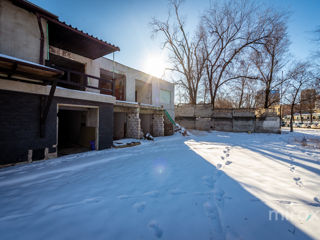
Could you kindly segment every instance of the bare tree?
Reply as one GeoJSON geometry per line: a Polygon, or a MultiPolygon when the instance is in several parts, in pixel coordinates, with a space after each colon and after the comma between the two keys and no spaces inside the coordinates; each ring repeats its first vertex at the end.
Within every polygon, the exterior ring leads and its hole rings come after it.
{"type": "Polygon", "coordinates": [[[287,61],[287,56],[289,45],[290,43],[288,39],[287,28],[287,14],[283,12],[279,12],[274,14],[270,22],[272,31],[270,35],[262,40],[263,44],[252,46],[251,47],[253,50],[251,57],[252,62],[255,66],[258,72],[259,79],[263,85],[264,93],[264,108],[269,108],[273,103],[270,93],[276,90],[278,90],[285,80],[280,74],[281,71],[287,61]]]}
{"type": "Polygon", "coordinates": [[[317,92],[320,92],[320,25],[316,31],[315,30],[316,38],[317,39],[315,39],[318,44],[318,49],[316,49],[315,54],[315,61],[314,68],[313,72],[315,80],[315,86],[317,90],[317,92]]]}
{"type": "Polygon", "coordinates": [[[181,0],[173,0],[169,3],[173,10],[174,19],[172,21],[170,12],[167,21],[161,21],[155,18],[150,23],[153,29],[153,34],[161,33],[164,37],[165,40],[163,44],[163,48],[167,48],[170,53],[170,59],[172,66],[169,70],[174,71],[179,78],[176,82],[178,84],[186,90],[188,97],[189,103],[196,104],[199,90],[199,85],[203,75],[205,67],[206,58],[205,52],[202,46],[203,36],[204,38],[204,32],[201,25],[194,36],[189,36],[191,35],[185,31],[185,23],[180,14],[181,0]]]}
{"type": "Polygon", "coordinates": [[[206,66],[206,76],[208,80],[212,107],[213,109],[215,106],[215,101],[219,88],[228,82],[235,79],[248,77],[250,76],[243,76],[234,71],[238,61],[243,59],[238,55],[243,55],[250,46],[260,44],[274,31],[272,23],[275,21],[275,16],[268,10],[262,11],[250,1],[242,1],[230,0],[221,4],[215,3],[202,19],[207,32],[206,38],[203,41],[208,58],[206,66]]]}
{"type": "Polygon", "coordinates": [[[290,106],[290,130],[292,133],[293,129],[293,122],[295,105],[298,103],[299,98],[299,94],[301,94],[302,89],[309,84],[312,78],[311,77],[308,63],[304,62],[300,62],[293,65],[288,73],[288,77],[289,81],[287,83],[287,89],[286,100],[289,102],[290,106]]]}
{"type": "Polygon", "coordinates": [[[216,107],[218,108],[231,109],[235,107],[233,102],[231,101],[231,97],[229,95],[226,91],[220,91],[217,96],[216,101],[216,107]]]}
{"type": "MultiPolygon", "coordinates": [[[[320,43],[320,27],[319,25],[318,29],[315,30],[316,37],[315,40],[317,43],[320,43]]],[[[319,60],[320,58],[320,48],[318,44],[318,49],[316,49],[316,53],[315,55],[319,60]]]]}
{"type": "MultiPolygon", "coordinates": [[[[316,91],[314,88],[304,89],[305,90],[301,91],[300,98],[300,107],[301,111],[306,112],[308,112],[310,115],[310,120],[312,123],[313,119],[313,114],[315,106],[316,98],[316,91]]],[[[313,83],[310,80],[309,84],[310,82],[309,86],[312,86],[313,83]]]]}
{"type": "Polygon", "coordinates": [[[237,108],[253,108],[255,104],[255,99],[257,86],[256,79],[253,77],[248,77],[254,75],[251,71],[251,66],[249,62],[249,64],[243,60],[242,60],[238,69],[236,70],[239,74],[240,75],[244,76],[237,79],[233,82],[230,85],[230,89],[232,92],[234,104],[237,108]]]}

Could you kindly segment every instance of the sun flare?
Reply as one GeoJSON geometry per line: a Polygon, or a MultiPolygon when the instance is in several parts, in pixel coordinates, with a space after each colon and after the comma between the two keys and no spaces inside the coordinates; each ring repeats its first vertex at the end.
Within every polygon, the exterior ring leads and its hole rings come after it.
{"type": "Polygon", "coordinates": [[[162,77],[165,71],[166,65],[164,56],[163,56],[159,54],[158,55],[154,54],[156,55],[149,55],[146,59],[144,65],[144,71],[147,73],[157,77],[162,77]]]}

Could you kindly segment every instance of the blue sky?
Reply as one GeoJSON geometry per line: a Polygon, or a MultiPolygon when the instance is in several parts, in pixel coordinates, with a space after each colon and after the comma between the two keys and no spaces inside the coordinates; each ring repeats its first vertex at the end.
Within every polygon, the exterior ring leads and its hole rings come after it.
{"type": "MultiPolygon", "coordinates": [[[[121,51],[115,54],[115,60],[131,67],[157,75],[159,75],[154,66],[160,57],[165,62],[166,55],[161,49],[161,36],[151,40],[151,28],[149,24],[153,16],[159,19],[166,19],[168,11],[168,0],[138,0],[134,1],[86,0],[32,0],[30,1],[42,7],[59,16],[59,19],[68,23],[120,47],[121,51]]],[[[290,51],[296,59],[303,59],[309,57],[316,45],[312,40],[314,37],[313,31],[320,25],[320,0],[257,0],[266,5],[281,9],[289,10],[291,13],[288,24],[289,28],[288,30],[291,43],[290,51]]],[[[186,23],[190,28],[197,23],[200,15],[209,5],[209,0],[202,0],[194,1],[186,0],[182,8],[183,14],[186,18],[186,23]]]]}

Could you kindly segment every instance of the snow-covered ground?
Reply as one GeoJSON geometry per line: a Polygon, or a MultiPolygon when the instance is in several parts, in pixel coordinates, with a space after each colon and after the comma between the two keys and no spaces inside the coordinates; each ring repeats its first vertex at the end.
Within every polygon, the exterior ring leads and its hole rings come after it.
{"type": "Polygon", "coordinates": [[[193,135],[186,137],[179,135],[157,138],[153,141],[143,141],[141,145],[129,148],[108,150],[72,155],[46,161],[0,169],[0,239],[203,239],[320,239],[320,151],[315,143],[320,142],[320,130],[300,130],[294,133],[272,134],[257,134],[214,132],[193,132],[193,135]]]}

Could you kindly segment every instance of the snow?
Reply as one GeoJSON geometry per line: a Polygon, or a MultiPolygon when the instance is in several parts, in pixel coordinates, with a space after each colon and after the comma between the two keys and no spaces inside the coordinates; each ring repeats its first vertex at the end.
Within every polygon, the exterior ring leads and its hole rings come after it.
{"type": "Polygon", "coordinates": [[[173,136],[156,138],[152,141],[141,141],[141,145],[129,148],[104,150],[71,155],[55,159],[0,169],[0,227],[1,239],[199,239],[319,239],[320,233],[319,223],[320,217],[320,149],[314,145],[302,144],[301,138],[320,140],[320,131],[308,129],[290,133],[286,130],[283,134],[259,134],[191,131],[190,136],[184,138],[180,133],[173,136]]]}
{"type": "Polygon", "coordinates": [[[116,100],[117,103],[124,103],[128,104],[139,105],[139,103],[137,102],[133,102],[120,100],[116,100]]]}
{"type": "Polygon", "coordinates": [[[43,68],[50,70],[52,70],[56,71],[58,70],[50,67],[47,67],[47,66],[36,63],[22,59],[7,55],[3,54],[0,53],[0,57],[5,58],[16,61],[29,64],[32,65],[43,68]]]}

